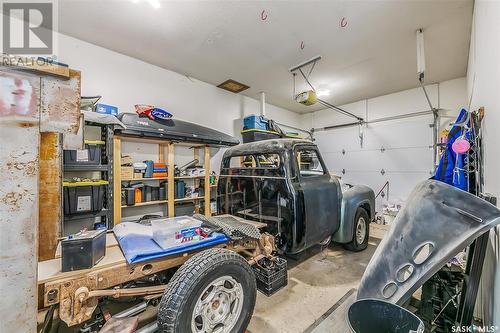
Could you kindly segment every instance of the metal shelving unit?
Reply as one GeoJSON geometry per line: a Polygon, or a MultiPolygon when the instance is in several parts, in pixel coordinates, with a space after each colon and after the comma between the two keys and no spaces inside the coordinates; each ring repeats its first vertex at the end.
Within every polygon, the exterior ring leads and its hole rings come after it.
{"type": "MultiPolygon", "coordinates": [[[[103,209],[98,212],[85,213],[69,215],[64,214],[63,218],[61,230],[63,236],[65,236],[68,232],[65,224],[82,222],[79,224],[83,227],[90,225],[89,220],[92,219],[94,220],[92,224],[94,226],[99,223],[105,223],[108,230],[113,228],[114,224],[113,185],[113,157],[114,155],[113,146],[114,126],[101,124],[90,122],[85,122],[86,126],[100,127],[101,133],[101,140],[105,142],[101,151],[101,165],[63,165],[64,172],[99,172],[101,179],[109,181],[109,183],[106,188],[104,199],[103,209]]],[[[73,231],[76,227],[72,227],[73,231]]]]}

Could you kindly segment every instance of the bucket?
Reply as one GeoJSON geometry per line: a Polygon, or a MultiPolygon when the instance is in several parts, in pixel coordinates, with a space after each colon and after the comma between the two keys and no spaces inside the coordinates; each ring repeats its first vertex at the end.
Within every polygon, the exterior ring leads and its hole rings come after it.
{"type": "Polygon", "coordinates": [[[424,333],[424,324],[418,317],[409,311],[397,305],[385,301],[373,299],[364,299],[354,303],[349,307],[348,314],[348,322],[352,332],[357,333],[424,333]]]}

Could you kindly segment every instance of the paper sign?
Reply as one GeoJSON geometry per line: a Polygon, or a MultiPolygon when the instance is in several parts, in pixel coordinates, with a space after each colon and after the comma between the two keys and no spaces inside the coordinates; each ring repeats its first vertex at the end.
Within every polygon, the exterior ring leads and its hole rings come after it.
{"type": "Polygon", "coordinates": [[[90,211],[91,209],[91,196],[79,196],[77,200],[77,210],[78,212],[85,211],[90,211]]]}

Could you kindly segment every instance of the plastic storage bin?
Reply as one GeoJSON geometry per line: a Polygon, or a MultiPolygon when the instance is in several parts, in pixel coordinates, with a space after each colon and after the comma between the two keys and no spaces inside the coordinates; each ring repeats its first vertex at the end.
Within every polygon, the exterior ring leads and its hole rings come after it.
{"type": "Polygon", "coordinates": [[[63,155],[63,161],[65,165],[97,165],[101,164],[101,154],[102,146],[106,143],[103,141],[91,141],[85,140],[85,149],[79,150],[64,150],[63,155]]]}
{"type": "Polygon", "coordinates": [[[259,264],[252,266],[256,277],[257,287],[258,290],[267,296],[271,296],[272,295],[287,285],[287,262],[285,259],[277,257],[277,261],[273,262],[266,258],[259,261],[259,264]]]}
{"type": "Polygon", "coordinates": [[[200,227],[202,222],[194,218],[187,216],[180,216],[180,217],[152,220],[151,222],[153,239],[161,248],[166,249],[174,247],[183,244],[188,244],[197,242],[203,239],[200,235],[196,233],[196,229],[200,227]]]}
{"type": "Polygon", "coordinates": [[[243,142],[244,143],[272,139],[276,139],[281,137],[279,133],[272,131],[256,129],[248,129],[241,131],[243,142]]]}
{"type": "Polygon", "coordinates": [[[89,180],[85,181],[71,182],[67,181],[63,182],[64,210],[64,214],[69,215],[81,213],[96,212],[102,210],[103,206],[105,191],[109,181],[101,180],[89,180]]]}
{"type": "Polygon", "coordinates": [[[249,116],[245,117],[243,121],[244,129],[256,129],[267,130],[269,127],[269,120],[262,116],[250,115],[252,116],[249,116]]]}

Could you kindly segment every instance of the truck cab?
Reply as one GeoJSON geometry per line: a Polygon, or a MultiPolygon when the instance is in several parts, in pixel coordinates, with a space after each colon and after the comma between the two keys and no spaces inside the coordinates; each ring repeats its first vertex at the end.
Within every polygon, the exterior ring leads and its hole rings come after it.
{"type": "Polygon", "coordinates": [[[366,248],[369,235],[369,224],[374,216],[374,192],[368,187],[360,185],[346,186],[344,192],[337,178],[330,175],[316,145],[310,141],[295,139],[272,139],[243,144],[227,149],[223,156],[217,194],[218,200],[218,213],[235,215],[267,224],[267,231],[275,237],[276,247],[284,254],[296,254],[314,245],[327,242],[331,239],[339,243],[344,243],[349,250],[358,251],[366,248]]]}

